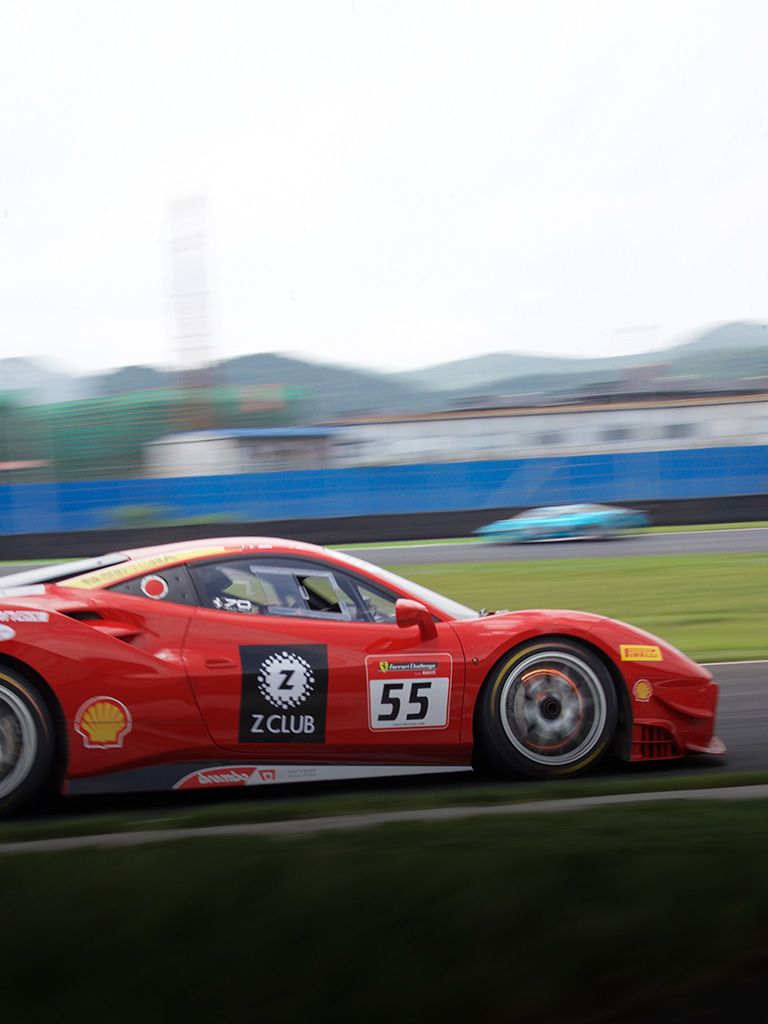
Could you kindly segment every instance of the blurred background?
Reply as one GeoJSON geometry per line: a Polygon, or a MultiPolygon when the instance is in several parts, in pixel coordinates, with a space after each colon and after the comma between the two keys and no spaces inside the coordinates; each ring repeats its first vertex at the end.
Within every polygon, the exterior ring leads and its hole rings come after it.
{"type": "MultiPolygon", "coordinates": [[[[634,623],[712,667],[720,686],[717,732],[729,749],[730,766],[647,764],[635,775],[593,773],[580,791],[564,779],[557,795],[758,784],[759,801],[694,803],[387,826],[348,833],[174,843],[3,857],[4,962],[4,1002],[17,1022],[48,1019],[83,1003],[84,979],[99,978],[111,1022],[241,1019],[249,1006],[270,1022],[394,1018],[540,1021],[766,1021],[766,864],[768,540],[768,74],[768,4],[752,0],[4,0],[0,12],[0,568],[199,536],[273,534],[331,543],[461,537],[523,509],[598,502],[644,510],[653,525],[746,524],[763,528],[648,533],[636,540],[505,549],[455,544],[385,546],[364,556],[476,608],[576,608],[634,623]],[[678,1011],[687,988],[696,998],[690,1014],[678,1011]]],[[[317,796],[291,786],[220,806],[209,793],[140,794],[48,810],[55,835],[264,819],[467,803],[474,784],[441,775],[436,782],[331,784],[317,796]]],[[[469,799],[494,803],[522,795],[527,784],[490,783],[469,799]]],[[[147,661],[134,660],[143,708],[156,688],[147,661]]],[[[42,834],[33,820],[0,829],[0,842],[42,834]]],[[[182,666],[172,643],[158,655],[182,666]]],[[[539,520],[529,538],[551,536],[539,520]]]]}
{"type": "MultiPolygon", "coordinates": [[[[729,500],[768,493],[768,322],[764,267],[768,125],[762,41],[768,18],[761,3],[609,4],[334,3],[318,6],[297,1],[287,4],[142,4],[8,5],[0,38],[0,76],[8,103],[0,116],[4,151],[0,184],[0,521],[5,535],[232,523],[252,527],[350,517],[394,517],[475,512],[438,531],[463,532],[495,511],[571,502],[631,502],[652,510],[657,521],[681,521],[668,503],[707,499],[707,517],[734,518],[729,500]]],[[[417,537],[439,528],[421,517],[409,523],[417,537]]],[[[741,516],[767,518],[761,502],[751,502],[741,516]]]]}
{"type": "MultiPolygon", "coordinates": [[[[137,365],[83,377],[54,371],[41,360],[14,357],[0,362],[4,390],[0,398],[0,513],[5,534],[222,523],[251,524],[343,517],[381,517],[382,537],[397,518],[418,514],[477,511],[479,523],[492,510],[571,502],[630,502],[652,509],[658,522],[677,522],[682,514],[733,517],[731,498],[753,497],[757,514],[768,485],[768,329],[757,323],[734,323],[703,331],[698,338],[645,356],[596,359],[518,356],[513,353],[482,355],[420,371],[384,374],[267,353],[211,362],[188,371],[137,365]]],[[[409,521],[417,536],[451,532],[450,519],[409,521]]],[[[365,535],[376,540],[375,523],[365,535]]]]}

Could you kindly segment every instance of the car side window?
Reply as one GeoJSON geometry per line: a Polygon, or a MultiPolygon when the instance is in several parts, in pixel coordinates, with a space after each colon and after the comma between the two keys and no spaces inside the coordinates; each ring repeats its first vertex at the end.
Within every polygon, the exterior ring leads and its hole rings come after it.
{"type": "Polygon", "coordinates": [[[162,569],[120,582],[108,588],[109,590],[134,596],[148,598],[153,600],[194,606],[198,604],[197,594],[186,565],[180,565],[170,568],[162,569]]]}
{"type": "Polygon", "coordinates": [[[353,620],[358,617],[354,599],[344,592],[331,568],[283,564],[252,559],[236,559],[231,561],[192,567],[192,572],[204,607],[239,613],[293,617],[353,620]]]}
{"type": "Polygon", "coordinates": [[[382,592],[359,582],[354,581],[354,585],[365,613],[364,617],[369,621],[388,623],[396,622],[395,607],[396,597],[382,592]]]}

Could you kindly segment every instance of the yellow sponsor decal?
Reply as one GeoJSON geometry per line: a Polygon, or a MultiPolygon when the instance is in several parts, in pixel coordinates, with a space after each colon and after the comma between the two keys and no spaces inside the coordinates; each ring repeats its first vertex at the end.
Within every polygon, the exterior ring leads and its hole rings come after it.
{"type": "Polygon", "coordinates": [[[651,645],[623,644],[620,647],[620,656],[622,661],[645,662],[659,662],[663,660],[662,653],[659,647],[651,645]]]}
{"type": "Polygon", "coordinates": [[[122,747],[125,736],[132,730],[132,719],[128,709],[120,700],[105,696],[94,698],[82,705],[75,718],[74,726],[76,731],[82,738],[86,748],[107,748],[122,747]]]}
{"type": "Polygon", "coordinates": [[[389,662],[383,660],[379,662],[379,670],[383,673],[387,673],[389,669],[389,662]]]}
{"type": "Polygon", "coordinates": [[[641,679],[636,682],[633,689],[633,694],[636,700],[643,703],[650,701],[653,694],[653,689],[651,685],[647,680],[641,679]]]}
{"type": "Polygon", "coordinates": [[[126,562],[77,577],[67,581],[62,581],[61,585],[76,588],[97,588],[132,577],[146,574],[169,565],[223,553],[227,550],[223,547],[212,547],[185,550],[126,562]]]}

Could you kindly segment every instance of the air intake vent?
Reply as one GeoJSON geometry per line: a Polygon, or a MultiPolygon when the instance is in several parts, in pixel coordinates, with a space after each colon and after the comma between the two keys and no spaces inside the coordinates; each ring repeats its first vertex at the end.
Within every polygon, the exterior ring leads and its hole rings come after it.
{"type": "Polygon", "coordinates": [[[633,731],[632,752],[632,760],[662,760],[678,756],[676,745],[669,730],[660,726],[636,724],[633,731]]]}

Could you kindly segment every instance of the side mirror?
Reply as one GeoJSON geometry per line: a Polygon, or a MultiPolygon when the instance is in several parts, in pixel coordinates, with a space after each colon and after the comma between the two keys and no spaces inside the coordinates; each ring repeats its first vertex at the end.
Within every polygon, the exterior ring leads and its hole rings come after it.
{"type": "Polygon", "coordinates": [[[396,624],[401,628],[407,628],[413,626],[418,626],[422,640],[434,639],[437,635],[437,630],[432,615],[425,606],[418,602],[407,599],[397,599],[395,606],[396,624]]]}

